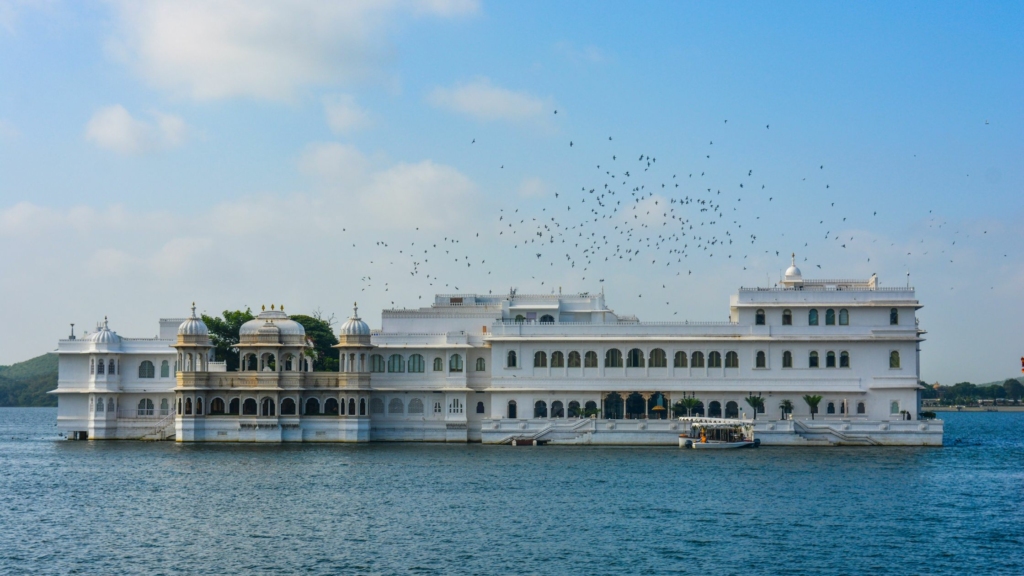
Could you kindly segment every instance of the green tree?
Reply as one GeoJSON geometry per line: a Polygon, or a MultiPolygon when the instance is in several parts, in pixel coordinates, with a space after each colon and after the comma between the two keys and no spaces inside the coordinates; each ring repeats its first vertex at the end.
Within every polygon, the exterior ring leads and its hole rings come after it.
{"type": "Polygon", "coordinates": [[[207,325],[214,348],[216,361],[225,361],[227,371],[236,371],[239,367],[239,361],[237,345],[239,341],[239,333],[241,325],[255,318],[248,306],[244,311],[239,310],[233,311],[225,310],[220,318],[202,315],[203,322],[207,325]]]}
{"type": "Polygon", "coordinates": [[[753,411],[754,415],[754,420],[756,420],[756,416],[759,411],[764,411],[764,401],[763,397],[751,395],[744,399],[751,407],[753,411]]]}
{"type": "Polygon", "coordinates": [[[313,316],[303,315],[293,315],[289,317],[302,325],[305,330],[307,338],[314,347],[306,352],[307,356],[313,359],[313,370],[318,371],[338,372],[339,366],[339,355],[337,350],[332,347],[338,343],[329,319],[322,318],[318,313],[313,316]]]}
{"type": "Polygon", "coordinates": [[[814,414],[816,414],[818,410],[818,405],[822,399],[822,396],[818,395],[804,395],[803,399],[807,404],[809,406],[812,417],[812,421],[814,418],[814,414]]]}
{"type": "Polygon", "coordinates": [[[1007,379],[1003,384],[1004,391],[1006,396],[1016,402],[1024,395],[1024,385],[1018,379],[1007,379]]]}
{"type": "Polygon", "coordinates": [[[782,411],[784,420],[789,414],[792,414],[794,408],[793,404],[790,400],[786,399],[780,403],[779,407],[782,411]]]}
{"type": "Polygon", "coordinates": [[[692,416],[693,410],[697,408],[701,404],[700,400],[693,397],[687,397],[682,399],[675,404],[675,411],[677,416],[681,416],[685,410],[685,416],[692,416]]]}

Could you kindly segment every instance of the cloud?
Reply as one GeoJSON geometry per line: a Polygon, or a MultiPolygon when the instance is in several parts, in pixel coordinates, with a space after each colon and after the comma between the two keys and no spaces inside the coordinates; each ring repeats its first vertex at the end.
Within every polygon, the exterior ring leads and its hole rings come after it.
{"type": "Polygon", "coordinates": [[[387,33],[400,15],[450,18],[475,13],[479,4],[474,0],[352,0],[344,2],[248,0],[157,0],[142,2],[116,1],[117,23],[115,35],[107,42],[108,51],[131,67],[152,86],[200,100],[241,97],[275,100],[289,100],[299,88],[309,85],[331,85],[373,75],[389,57],[387,33]]]}
{"type": "Polygon", "coordinates": [[[134,118],[122,105],[114,105],[98,109],[86,125],[85,138],[102,148],[125,154],[137,154],[175,147],[183,143],[187,131],[185,123],[178,117],[153,111],[153,122],[147,122],[134,118]]]}
{"type": "Polygon", "coordinates": [[[564,41],[555,44],[555,51],[572,64],[597,64],[605,62],[608,58],[604,51],[593,45],[578,46],[570,42],[564,41]]]}
{"type": "Polygon", "coordinates": [[[504,120],[508,121],[541,120],[554,108],[552,103],[524,92],[518,92],[495,86],[487,78],[481,77],[470,82],[457,84],[450,88],[437,87],[428,96],[428,100],[432,105],[469,116],[477,120],[486,121],[504,120]]]}
{"type": "Polygon", "coordinates": [[[369,118],[366,112],[357,105],[353,96],[345,94],[324,97],[323,102],[328,126],[336,133],[345,133],[364,128],[369,125],[369,118]]]}

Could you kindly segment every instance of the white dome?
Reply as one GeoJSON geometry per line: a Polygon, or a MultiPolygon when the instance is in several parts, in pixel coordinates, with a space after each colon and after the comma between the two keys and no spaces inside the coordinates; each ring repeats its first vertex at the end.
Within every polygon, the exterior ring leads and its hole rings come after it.
{"type": "Polygon", "coordinates": [[[240,336],[257,334],[264,325],[269,321],[276,327],[281,335],[292,336],[305,336],[305,331],[302,325],[295,321],[290,319],[283,311],[277,310],[263,310],[256,318],[243,324],[240,329],[240,336]]]}
{"type": "Polygon", "coordinates": [[[89,337],[90,341],[97,344],[119,344],[121,339],[115,332],[109,329],[107,319],[105,316],[103,324],[98,330],[89,337]]]}
{"type": "Polygon", "coordinates": [[[371,334],[369,326],[358,317],[358,309],[355,305],[353,316],[348,319],[340,328],[339,335],[344,336],[367,336],[371,334]]]}
{"type": "Polygon", "coordinates": [[[205,336],[209,334],[208,329],[203,320],[197,317],[195,313],[195,305],[193,302],[192,309],[192,316],[186,320],[179,326],[177,334],[184,336],[205,336]]]}
{"type": "Polygon", "coordinates": [[[802,277],[802,274],[800,270],[795,264],[795,252],[791,256],[791,265],[785,272],[785,278],[790,279],[802,277]]]}

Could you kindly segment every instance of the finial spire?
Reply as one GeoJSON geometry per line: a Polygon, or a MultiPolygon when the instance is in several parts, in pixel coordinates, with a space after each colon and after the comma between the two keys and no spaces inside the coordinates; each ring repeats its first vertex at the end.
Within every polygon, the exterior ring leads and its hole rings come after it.
{"type": "Polygon", "coordinates": [[[795,266],[795,252],[791,253],[791,265],[794,266],[795,266]]]}
{"type": "Polygon", "coordinates": [[[263,305],[261,305],[261,311],[265,311],[266,307],[265,308],[265,304],[263,305]]]}
{"type": "Polygon", "coordinates": [[[191,308],[192,314],[192,318],[196,318],[196,313],[195,315],[196,307],[195,303],[193,300],[191,308]]]}
{"type": "Polygon", "coordinates": [[[105,315],[104,319],[103,328],[105,330],[109,329],[108,326],[108,319],[106,315],[105,315]]]}
{"type": "Polygon", "coordinates": [[[357,317],[358,319],[358,303],[356,302],[354,302],[354,317],[357,317]]]}

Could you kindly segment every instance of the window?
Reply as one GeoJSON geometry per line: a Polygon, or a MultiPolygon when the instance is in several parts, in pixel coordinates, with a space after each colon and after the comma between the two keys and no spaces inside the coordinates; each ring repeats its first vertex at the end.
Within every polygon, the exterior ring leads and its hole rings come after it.
{"type": "Polygon", "coordinates": [[[835,325],[835,313],[834,309],[827,309],[826,314],[825,325],[835,325]]]}
{"type": "Polygon", "coordinates": [[[592,411],[597,410],[597,403],[594,401],[587,401],[584,406],[585,411],[592,411]]]}
{"type": "Polygon", "coordinates": [[[108,398],[107,403],[107,411],[110,412],[114,412],[115,410],[115,402],[114,398],[108,398]]]}
{"type": "Polygon", "coordinates": [[[324,414],[337,416],[341,410],[337,399],[333,398],[328,398],[324,403],[324,414]]]}
{"type": "Polygon", "coordinates": [[[569,402],[568,407],[568,417],[577,417],[581,415],[580,403],[574,400],[569,402]]]}
{"type": "Polygon", "coordinates": [[[554,320],[553,316],[549,315],[545,314],[547,315],[543,315],[540,319],[540,323],[543,324],[553,324],[554,320]]]}
{"type": "Polygon", "coordinates": [[[423,373],[425,365],[423,356],[419,354],[414,354],[409,357],[408,364],[408,372],[413,373],[423,373]]]}
{"type": "Polygon", "coordinates": [[[782,316],[782,325],[792,325],[792,313],[790,309],[784,309],[782,316]]]}
{"type": "Polygon", "coordinates": [[[635,348],[628,351],[626,367],[639,368],[644,368],[644,355],[643,351],[637,348],[635,348]]]}
{"type": "Polygon", "coordinates": [[[108,373],[112,375],[116,374],[116,366],[115,361],[114,359],[110,359],[108,363],[108,373]]]}
{"type": "Polygon", "coordinates": [[[791,351],[784,351],[782,361],[782,368],[792,368],[793,359],[791,351]]]}
{"type": "Polygon", "coordinates": [[[320,404],[318,399],[314,398],[308,398],[305,404],[305,415],[320,415],[320,404]]]}
{"type": "Polygon", "coordinates": [[[621,351],[613,348],[606,351],[605,366],[607,368],[619,368],[623,366],[623,361],[621,351]]]}
{"type": "Polygon", "coordinates": [[[256,400],[252,398],[247,398],[244,402],[242,406],[242,411],[243,415],[257,415],[257,405],[256,400]]]}
{"type": "Polygon", "coordinates": [[[857,414],[865,414],[866,412],[865,404],[863,402],[859,402],[857,405],[857,414]]]}
{"type": "Polygon", "coordinates": [[[385,369],[384,357],[379,354],[373,354],[370,358],[370,371],[377,373],[383,373],[385,369]]]}
{"type": "Polygon", "coordinates": [[[443,372],[443,359],[439,357],[436,357],[433,362],[433,371],[438,372],[443,372]]]}
{"type": "Polygon", "coordinates": [[[652,350],[650,354],[649,367],[654,368],[663,368],[667,367],[667,358],[665,350],[658,348],[652,350]]]}
{"type": "Polygon", "coordinates": [[[721,404],[717,401],[712,401],[708,407],[708,417],[715,418],[720,418],[722,415],[721,408],[721,404]]]}
{"type": "Polygon", "coordinates": [[[826,410],[827,415],[828,414],[835,414],[836,412],[835,406],[834,402],[828,402],[826,410]]]}
{"type": "Polygon", "coordinates": [[[351,415],[356,415],[356,408],[355,399],[353,398],[349,398],[348,405],[349,409],[348,410],[348,414],[351,415]]]}
{"type": "Polygon", "coordinates": [[[896,369],[900,368],[900,357],[899,352],[894,350],[890,352],[889,359],[889,367],[892,369],[896,369]]]}
{"type": "Polygon", "coordinates": [[[97,364],[97,374],[101,375],[106,373],[105,372],[105,361],[101,358],[97,364]]]}
{"type": "Polygon", "coordinates": [[[826,353],[826,368],[836,368],[836,356],[833,350],[826,353]]]}
{"type": "Polygon", "coordinates": [[[160,404],[160,415],[165,416],[169,415],[169,403],[167,398],[162,398],[160,404]]]}
{"type": "Polygon", "coordinates": [[[143,399],[139,401],[137,413],[138,416],[153,416],[155,407],[153,401],[150,399],[143,399]]]}
{"type": "Polygon", "coordinates": [[[588,351],[585,355],[584,360],[584,368],[598,368],[598,358],[596,352],[592,351],[588,351]]]}
{"type": "Polygon", "coordinates": [[[520,314],[515,317],[515,322],[518,323],[523,323],[525,320],[525,316],[524,316],[521,314],[520,314]]]}
{"type": "Polygon", "coordinates": [[[382,398],[376,397],[371,399],[370,408],[371,414],[384,414],[384,404],[382,398]]]}
{"type": "Polygon", "coordinates": [[[721,368],[722,365],[721,360],[721,355],[718,351],[713,351],[708,354],[708,368],[721,368]]]}
{"type": "Polygon", "coordinates": [[[818,311],[815,309],[811,309],[808,314],[808,324],[812,326],[816,326],[819,324],[818,315],[818,311]]]}
{"type": "Polygon", "coordinates": [[[212,415],[220,415],[224,414],[225,410],[225,405],[224,400],[218,397],[213,399],[210,404],[210,409],[209,413],[212,415]]]}
{"type": "Polygon", "coordinates": [[[547,418],[547,405],[545,401],[538,401],[535,403],[534,418],[547,418]]]}
{"type": "Polygon", "coordinates": [[[725,368],[738,368],[738,355],[735,351],[731,351],[726,353],[725,360],[725,368]]]}
{"type": "Polygon", "coordinates": [[[272,398],[264,397],[262,403],[262,408],[261,412],[262,416],[275,416],[276,403],[272,398]]]}
{"type": "Polygon", "coordinates": [[[404,372],[404,361],[403,357],[399,354],[393,354],[389,356],[387,366],[387,371],[393,373],[399,373],[404,372]]]}
{"type": "Polygon", "coordinates": [[[755,368],[766,368],[766,355],[764,351],[757,351],[755,358],[755,368]]]}
{"type": "Polygon", "coordinates": [[[515,351],[509,351],[507,355],[507,367],[511,368],[515,368],[517,365],[517,357],[515,351]]]}
{"type": "Polygon", "coordinates": [[[286,398],[281,401],[281,415],[295,415],[296,411],[296,406],[295,401],[291,398],[286,398]]]}
{"type": "Polygon", "coordinates": [[[898,325],[899,321],[899,312],[897,308],[893,308],[890,310],[889,319],[890,325],[898,325]]]}
{"type": "Polygon", "coordinates": [[[839,314],[839,325],[849,325],[849,313],[847,309],[840,309],[839,314]]]}
{"type": "Polygon", "coordinates": [[[809,360],[808,364],[809,368],[819,368],[819,354],[815,351],[809,352],[809,360]]]}
{"type": "Polygon", "coordinates": [[[165,378],[169,377],[169,361],[165,360],[161,362],[160,375],[161,378],[165,378]]]}
{"type": "Polygon", "coordinates": [[[361,416],[365,416],[366,414],[366,399],[364,398],[360,398],[359,401],[359,415],[361,416]]]}
{"type": "Polygon", "coordinates": [[[90,374],[94,374],[95,372],[95,359],[90,359],[90,374]]]}
{"type": "Polygon", "coordinates": [[[239,415],[239,403],[240,401],[237,397],[229,402],[229,415],[239,415]]]}
{"type": "Polygon", "coordinates": [[[485,412],[485,407],[483,402],[478,400],[476,410],[477,415],[478,414],[484,414],[485,412]]]}
{"type": "Polygon", "coordinates": [[[404,414],[404,405],[403,401],[399,398],[392,398],[388,405],[388,414],[404,414]]]}
{"type": "Polygon", "coordinates": [[[551,418],[564,418],[565,416],[563,403],[560,401],[554,401],[551,406],[551,418]]]}
{"type": "Polygon", "coordinates": [[[192,399],[190,398],[186,398],[185,401],[185,415],[191,415],[192,413],[192,399]]]}
{"type": "Polygon", "coordinates": [[[696,351],[691,354],[691,367],[696,368],[704,368],[704,356],[703,352],[696,351]]]}
{"type": "Polygon", "coordinates": [[[182,399],[179,397],[177,401],[177,415],[182,415],[182,399]]]}
{"type": "Polygon", "coordinates": [[[410,401],[408,407],[408,414],[422,414],[424,411],[424,406],[422,400],[415,398],[410,401]]]}
{"type": "Polygon", "coordinates": [[[725,412],[725,418],[738,418],[739,414],[739,408],[737,403],[733,401],[729,401],[726,405],[725,412]]]}
{"type": "Polygon", "coordinates": [[[485,359],[481,357],[476,359],[476,363],[475,370],[478,372],[482,372],[486,371],[486,366],[485,359]]]}
{"type": "Polygon", "coordinates": [[[684,351],[677,351],[674,355],[674,360],[673,365],[677,368],[685,368],[688,366],[687,357],[687,353],[684,351]]]}
{"type": "Polygon", "coordinates": [[[850,359],[848,351],[842,351],[840,354],[839,368],[850,368],[850,359]]]}
{"type": "Polygon", "coordinates": [[[763,309],[759,309],[756,311],[755,322],[756,325],[766,325],[766,320],[765,312],[763,309]]]}
{"type": "Polygon", "coordinates": [[[508,419],[517,419],[517,405],[515,400],[510,400],[508,403],[507,414],[508,419]]]}
{"type": "Polygon", "coordinates": [[[568,368],[581,368],[581,357],[579,351],[571,351],[568,356],[568,368]]]}
{"type": "Polygon", "coordinates": [[[537,351],[534,355],[534,367],[547,367],[547,354],[543,351],[537,351]]]}
{"type": "Polygon", "coordinates": [[[150,360],[145,360],[140,364],[138,374],[140,378],[155,378],[155,369],[153,364],[150,360]]]}
{"type": "Polygon", "coordinates": [[[448,414],[462,414],[464,411],[463,405],[461,400],[457,398],[453,398],[449,403],[448,408],[448,414]]]}
{"type": "Polygon", "coordinates": [[[197,398],[196,401],[196,414],[198,415],[202,415],[203,413],[203,399],[201,398],[197,398]]]}
{"type": "Polygon", "coordinates": [[[463,372],[463,360],[460,354],[454,354],[450,357],[449,368],[450,372],[456,373],[457,372],[463,372]]]}
{"type": "Polygon", "coordinates": [[[564,355],[561,351],[556,351],[551,354],[551,368],[560,368],[564,367],[564,355]]]}

